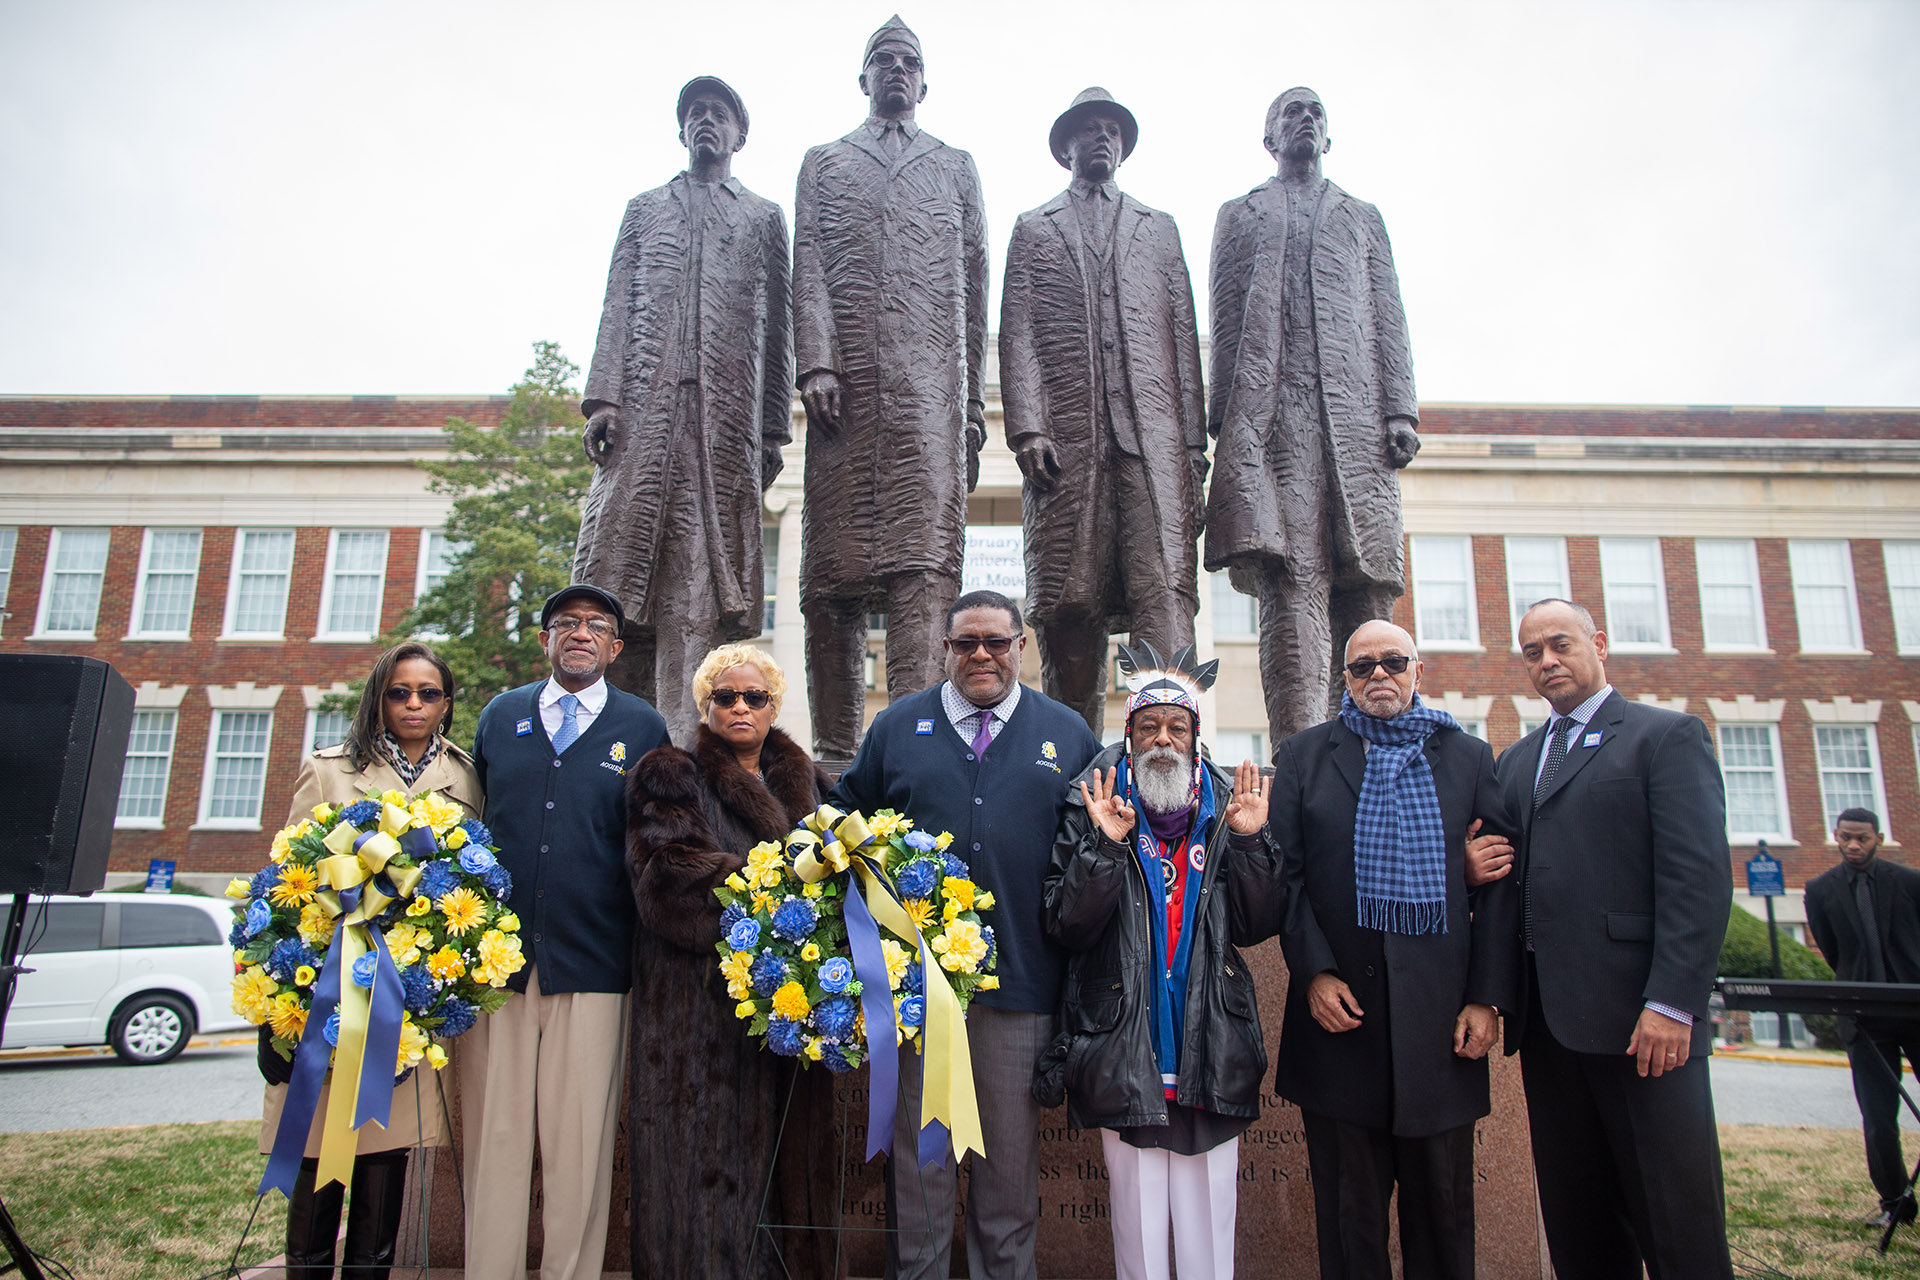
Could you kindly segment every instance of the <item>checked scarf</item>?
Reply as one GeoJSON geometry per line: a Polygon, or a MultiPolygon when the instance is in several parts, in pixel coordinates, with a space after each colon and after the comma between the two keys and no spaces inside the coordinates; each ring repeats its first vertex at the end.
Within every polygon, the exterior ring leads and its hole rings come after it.
{"type": "Polygon", "coordinates": [[[1450,714],[1424,705],[1416,692],[1407,711],[1386,721],[1360,711],[1349,695],[1343,695],[1340,721],[1369,744],[1354,833],[1358,918],[1360,927],[1403,934],[1446,933],[1446,838],[1433,773],[1422,752],[1426,739],[1439,728],[1460,726],[1450,714]]]}

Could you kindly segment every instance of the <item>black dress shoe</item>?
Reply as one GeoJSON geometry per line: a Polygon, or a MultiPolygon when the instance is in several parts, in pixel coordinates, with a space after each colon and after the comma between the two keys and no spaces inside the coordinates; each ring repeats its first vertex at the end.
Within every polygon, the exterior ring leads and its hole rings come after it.
{"type": "Polygon", "coordinates": [[[1892,1216],[1890,1210],[1880,1209],[1870,1214],[1861,1220],[1861,1225],[1877,1230],[1884,1230],[1890,1223],[1892,1216]]]}

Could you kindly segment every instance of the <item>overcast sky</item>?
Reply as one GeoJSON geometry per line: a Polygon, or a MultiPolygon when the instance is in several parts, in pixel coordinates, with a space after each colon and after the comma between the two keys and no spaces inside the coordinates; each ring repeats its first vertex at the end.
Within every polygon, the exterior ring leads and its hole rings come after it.
{"type": "MultiPolygon", "coordinates": [[[[1272,175],[1260,138],[1267,103],[1295,82],[1318,88],[1330,113],[1329,178],[1381,208],[1398,262],[1423,400],[1920,406],[1920,2],[1512,3],[905,3],[928,56],[922,127],[975,155],[986,192],[996,294],[1012,219],[1065,185],[1045,143],[1051,121],[1085,85],[1102,84],[1138,116],[1141,139],[1120,184],[1180,224],[1204,322],[1208,246],[1217,207],[1272,175]]],[[[503,391],[530,361],[530,342],[551,338],[581,364],[590,357],[612,239],[626,200],[684,167],[672,111],[679,86],[696,73],[720,74],[742,92],[753,122],[735,176],[790,210],[803,150],[849,131],[866,113],[856,81],[863,42],[896,3],[324,3],[0,1],[0,393],[479,394],[503,391]]]]}

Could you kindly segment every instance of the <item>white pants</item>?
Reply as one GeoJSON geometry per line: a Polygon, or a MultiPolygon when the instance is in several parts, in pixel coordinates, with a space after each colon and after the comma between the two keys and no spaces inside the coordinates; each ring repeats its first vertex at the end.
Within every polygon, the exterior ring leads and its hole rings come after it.
{"type": "Polygon", "coordinates": [[[1117,1280],[1167,1280],[1175,1273],[1183,1280],[1232,1280],[1237,1202],[1238,1136],[1200,1155],[1182,1156],[1164,1150],[1132,1148],[1111,1130],[1100,1131],[1110,1183],[1111,1220],[1117,1280]],[[1176,1268],[1169,1270],[1169,1223],[1176,1268]]]}

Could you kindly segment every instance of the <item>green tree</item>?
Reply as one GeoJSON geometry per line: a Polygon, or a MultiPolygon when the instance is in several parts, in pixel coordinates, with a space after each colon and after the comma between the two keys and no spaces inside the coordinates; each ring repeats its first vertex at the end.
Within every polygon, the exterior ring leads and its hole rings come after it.
{"type": "MultiPolygon", "coordinates": [[[[430,475],[428,490],[453,499],[446,531],[455,548],[445,580],[419,600],[385,644],[424,635],[451,667],[460,696],[448,734],[456,743],[470,743],[479,711],[499,692],[545,677],[550,668],[538,642],[538,610],[547,595],[569,583],[582,502],[591,481],[591,466],[581,450],[579,394],[573,383],[579,371],[553,342],[536,342],[534,363],[511,389],[511,399],[499,428],[484,427],[459,417],[447,420],[448,455],[417,464],[430,475]]],[[[359,696],[359,684],[338,700],[349,715],[359,696]]]]}

